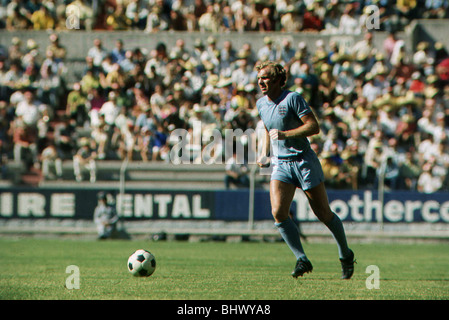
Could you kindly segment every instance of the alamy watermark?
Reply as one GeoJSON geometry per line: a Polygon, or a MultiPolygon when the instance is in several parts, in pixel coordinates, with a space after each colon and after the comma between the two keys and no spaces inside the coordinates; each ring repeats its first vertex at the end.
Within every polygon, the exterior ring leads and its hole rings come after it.
{"type": "MultiPolygon", "coordinates": [[[[239,129],[225,129],[222,131],[217,129],[207,130],[203,130],[204,127],[201,121],[194,121],[192,130],[178,129],[174,129],[171,133],[169,139],[173,144],[169,153],[169,161],[173,164],[177,165],[182,164],[221,164],[228,159],[235,155],[236,164],[257,164],[262,152],[265,139],[266,129],[254,129],[250,128],[245,130],[239,129]]],[[[271,140],[270,146],[272,151],[274,144],[279,142],[276,140],[271,140]]],[[[261,174],[268,174],[268,170],[262,170],[261,174]]],[[[271,169],[271,164],[265,169],[271,169]]]]}
{"type": "Polygon", "coordinates": [[[70,290],[75,289],[80,289],[80,271],[78,266],[74,265],[70,265],[66,267],[66,274],[70,274],[66,279],[65,283],[65,287],[70,290]]]}
{"type": "Polygon", "coordinates": [[[374,5],[368,5],[370,6],[366,6],[364,10],[366,15],[365,26],[367,30],[371,30],[376,29],[376,30],[380,29],[380,10],[378,6],[374,5]]]}
{"type": "Polygon", "coordinates": [[[69,5],[66,10],[66,28],[70,30],[75,29],[80,29],[80,19],[81,13],[79,7],[75,5],[69,5]]]}
{"type": "Polygon", "coordinates": [[[366,267],[365,273],[370,274],[367,278],[365,282],[366,288],[370,290],[375,289],[380,289],[380,270],[378,266],[374,265],[370,265],[366,267]]]}

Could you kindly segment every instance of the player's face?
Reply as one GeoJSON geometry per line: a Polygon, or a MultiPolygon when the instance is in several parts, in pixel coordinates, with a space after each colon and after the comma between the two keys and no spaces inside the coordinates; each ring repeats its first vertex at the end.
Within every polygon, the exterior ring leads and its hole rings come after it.
{"type": "Polygon", "coordinates": [[[280,81],[274,77],[273,76],[270,69],[269,68],[265,68],[261,70],[258,73],[257,80],[258,78],[258,84],[263,94],[271,97],[272,93],[277,93],[281,87],[280,86],[280,81]]]}

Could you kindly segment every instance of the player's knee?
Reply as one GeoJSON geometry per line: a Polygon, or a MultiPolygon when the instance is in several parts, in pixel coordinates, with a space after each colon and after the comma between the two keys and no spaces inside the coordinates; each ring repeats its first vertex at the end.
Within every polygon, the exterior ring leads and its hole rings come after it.
{"type": "Polygon", "coordinates": [[[288,210],[284,210],[280,207],[273,207],[272,209],[272,213],[273,217],[277,223],[285,221],[288,217],[288,210]]]}

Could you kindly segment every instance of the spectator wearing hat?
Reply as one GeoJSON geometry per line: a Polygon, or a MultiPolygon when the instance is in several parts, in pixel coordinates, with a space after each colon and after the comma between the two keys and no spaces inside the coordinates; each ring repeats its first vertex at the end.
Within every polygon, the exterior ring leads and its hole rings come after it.
{"type": "Polygon", "coordinates": [[[237,59],[246,59],[248,64],[248,65],[253,66],[256,64],[257,60],[258,60],[257,55],[253,50],[251,43],[247,42],[245,43],[244,43],[238,51],[237,57],[239,58],[237,59]]]}
{"type": "Polygon", "coordinates": [[[257,55],[258,60],[264,61],[268,60],[272,61],[276,61],[278,57],[278,54],[276,48],[273,43],[273,39],[271,37],[267,36],[263,38],[264,44],[264,46],[263,46],[258,50],[257,55]]]}

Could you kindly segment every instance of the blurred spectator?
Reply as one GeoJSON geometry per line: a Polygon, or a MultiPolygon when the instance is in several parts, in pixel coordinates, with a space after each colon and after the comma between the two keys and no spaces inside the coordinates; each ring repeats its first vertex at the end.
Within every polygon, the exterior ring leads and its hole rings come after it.
{"type": "Polygon", "coordinates": [[[127,30],[131,28],[132,22],[125,14],[123,5],[119,4],[118,4],[113,12],[107,17],[106,22],[107,25],[109,30],[115,31],[120,30],[127,30]]]}
{"type": "Polygon", "coordinates": [[[29,125],[21,120],[17,120],[14,125],[14,133],[13,137],[14,147],[14,162],[23,162],[27,171],[31,169],[34,166],[38,166],[38,153],[37,136],[37,132],[36,127],[29,125]]]}
{"type": "Polygon", "coordinates": [[[422,168],[422,172],[419,176],[417,183],[417,189],[419,192],[428,193],[432,193],[438,191],[439,191],[442,186],[442,181],[440,177],[433,174],[433,170],[434,168],[432,162],[425,162],[422,168]]]}
{"type": "Polygon", "coordinates": [[[66,110],[66,115],[72,119],[76,119],[77,126],[83,126],[88,119],[87,106],[87,95],[81,90],[81,86],[79,82],[73,83],[73,90],[69,92],[67,97],[66,110]]]}
{"type": "Polygon", "coordinates": [[[264,61],[267,60],[276,61],[277,59],[277,50],[273,42],[273,40],[270,36],[266,36],[265,38],[264,36],[264,46],[258,50],[257,55],[258,60],[264,61]]]}
{"type": "Polygon", "coordinates": [[[291,40],[285,38],[282,42],[280,50],[278,54],[278,58],[277,59],[280,63],[288,65],[293,60],[296,53],[296,51],[292,48],[292,44],[291,40]]]}
{"type": "Polygon", "coordinates": [[[44,180],[51,180],[55,179],[61,180],[63,175],[62,160],[53,142],[50,142],[47,147],[43,150],[41,154],[42,170],[42,175],[44,180]],[[54,173],[50,170],[53,169],[54,173]]]}
{"type": "MultiPolygon", "coordinates": [[[[137,139],[138,133],[134,134],[134,124],[133,120],[129,117],[126,106],[121,106],[120,111],[114,122],[113,132],[111,140],[112,140],[112,144],[117,150],[118,155],[120,159],[128,159],[130,162],[133,158],[133,154],[137,139]]],[[[99,159],[104,159],[104,157],[99,157],[99,159]]]]}
{"type": "Polygon", "coordinates": [[[226,161],[225,172],[225,179],[224,177],[225,188],[228,189],[232,186],[239,188],[243,187],[244,188],[249,188],[249,176],[248,178],[249,171],[248,166],[238,157],[234,149],[233,155],[226,161]]]}
{"type": "Polygon", "coordinates": [[[358,21],[355,14],[356,10],[355,5],[351,3],[347,3],[345,7],[344,11],[339,20],[339,32],[343,34],[360,34],[361,32],[361,26],[358,21]]]}
{"type": "Polygon", "coordinates": [[[120,108],[117,102],[118,100],[118,94],[114,91],[110,91],[108,95],[108,101],[105,102],[101,107],[98,114],[104,116],[104,119],[107,125],[112,126],[114,125],[115,120],[118,115],[120,111],[120,108]]]}
{"type": "Polygon", "coordinates": [[[178,17],[178,19],[180,19],[184,20],[187,31],[194,31],[196,27],[196,22],[195,13],[194,15],[195,8],[194,1],[192,0],[174,0],[172,3],[172,11],[176,12],[178,17]]]}
{"type": "Polygon", "coordinates": [[[60,157],[62,161],[67,160],[72,160],[73,156],[76,151],[76,144],[78,140],[79,135],[77,131],[76,120],[72,118],[67,117],[63,117],[62,121],[55,126],[54,131],[54,143],[60,157]]]}
{"type": "Polygon", "coordinates": [[[249,23],[250,23],[250,30],[258,31],[263,32],[271,31],[275,31],[275,24],[273,20],[273,16],[270,7],[263,7],[259,12],[258,7],[256,4],[256,9],[249,23]]]}
{"type": "Polygon", "coordinates": [[[423,18],[431,19],[440,18],[446,18],[448,17],[448,13],[447,9],[449,8],[449,4],[447,1],[441,0],[426,0],[425,3],[425,10],[423,14],[423,18]]]}
{"type": "Polygon", "coordinates": [[[9,3],[7,7],[6,28],[8,31],[23,30],[30,29],[33,25],[29,17],[26,16],[26,11],[22,7],[19,0],[14,0],[9,3]]]}
{"type": "Polygon", "coordinates": [[[318,32],[324,29],[324,17],[319,15],[318,11],[319,5],[318,3],[314,2],[310,4],[309,4],[306,9],[303,16],[303,20],[302,24],[301,31],[307,31],[318,32]]]}
{"type": "Polygon", "coordinates": [[[91,183],[96,183],[96,157],[97,155],[95,149],[96,148],[95,141],[89,139],[89,138],[84,137],[79,140],[78,148],[73,157],[73,166],[75,178],[77,182],[81,182],[83,179],[83,174],[86,169],[89,173],[90,178],[89,179],[91,183]]]}
{"type": "Polygon", "coordinates": [[[102,40],[97,38],[93,41],[93,45],[89,50],[87,54],[88,57],[92,57],[94,66],[99,67],[108,54],[106,49],[103,48],[102,40]]]}
{"type": "Polygon", "coordinates": [[[115,206],[109,203],[108,194],[104,192],[101,192],[97,194],[98,203],[94,211],[94,221],[97,227],[98,239],[101,240],[107,239],[112,237],[117,229],[117,224],[119,220],[119,216],[117,214],[115,206]]]}
{"type": "Polygon", "coordinates": [[[294,5],[290,5],[286,7],[286,11],[282,14],[279,22],[280,26],[280,31],[287,32],[297,32],[301,30],[302,25],[301,20],[299,17],[299,10],[294,7],[294,5]]]}
{"type": "Polygon", "coordinates": [[[145,32],[152,33],[161,31],[165,31],[169,29],[169,23],[170,25],[169,19],[170,18],[165,15],[164,15],[162,10],[163,8],[157,5],[154,5],[151,9],[149,14],[148,15],[146,23],[145,32]]]}
{"type": "Polygon", "coordinates": [[[99,160],[103,160],[106,158],[106,154],[109,141],[108,126],[105,122],[100,122],[98,125],[92,128],[91,135],[92,140],[94,141],[96,145],[97,157],[99,160]]]}
{"type": "Polygon", "coordinates": [[[131,29],[135,29],[142,30],[145,28],[146,22],[146,17],[148,14],[148,10],[145,1],[137,0],[133,0],[129,1],[126,7],[126,18],[130,21],[131,25],[131,29]]]}
{"type": "Polygon", "coordinates": [[[119,64],[125,59],[126,51],[124,48],[124,45],[123,40],[119,39],[115,41],[115,46],[110,53],[111,55],[111,63],[117,63],[119,64]]]}
{"type": "Polygon", "coordinates": [[[54,73],[53,68],[49,65],[43,65],[41,77],[36,83],[37,89],[36,96],[41,102],[49,107],[49,112],[53,115],[56,109],[60,106],[60,102],[64,94],[64,87],[62,79],[58,74],[54,73]]]}
{"type": "Polygon", "coordinates": [[[31,14],[30,20],[33,25],[33,29],[36,30],[51,30],[55,28],[55,21],[49,10],[46,5],[41,5],[39,9],[35,11],[31,14]]]}
{"type": "Polygon", "coordinates": [[[236,30],[235,23],[235,17],[230,6],[225,6],[222,8],[222,12],[221,23],[218,25],[221,25],[220,29],[225,32],[229,32],[234,31],[236,30]]]}
{"type": "Polygon", "coordinates": [[[419,176],[421,172],[421,168],[417,165],[415,159],[413,159],[413,153],[409,151],[405,155],[405,160],[400,164],[399,171],[398,184],[398,189],[403,190],[416,190],[417,186],[417,181],[419,176]]]}
{"type": "Polygon", "coordinates": [[[220,27],[220,20],[218,14],[215,9],[215,5],[213,4],[209,4],[206,8],[206,12],[205,12],[199,17],[198,22],[199,31],[204,32],[208,32],[215,33],[219,31],[220,27]]]}
{"type": "Polygon", "coordinates": [[[40,120],[41,115],[46,108],[46,106],[41,104],[42,103],[35,98],[35,94],[32,89],[26,89],[23,95],[23,99],[17,105],[15,112],[18,121],[21,121],[27,126],[36,128],[39,118],[40,120]]]}

